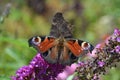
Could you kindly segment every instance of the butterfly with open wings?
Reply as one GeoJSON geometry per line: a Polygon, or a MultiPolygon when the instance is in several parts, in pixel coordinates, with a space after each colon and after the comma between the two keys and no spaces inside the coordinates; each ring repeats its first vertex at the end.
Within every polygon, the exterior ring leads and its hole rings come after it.
{"type": "Polygon", "coordinates": [[[64,65],[70,64],[78,60],[79,57],[83,54],[88,52],[89,51],[91,52],[93,50],[93,46],[90,43],[82,41],[83,40],[80,40],[68,38],[65,39],[64,37],[57,38],[50,36],[43,37],[37,36],[33,36],[35,37],[30,38],[28,42],[29,42],[29,46],[31,46],[35,48],[36,50],[37,48],[37,51],[41,53],[42,57],[50,63],[57,63],[57,62],[64,65]]]}
{"type": "Polygon", "coordinates": [[[69,25],[69,23],[65,21],[64,16],[63,18],[62,13],[58,13],[60,12],[56,13],[54,17],[53,18],[52,26],[51,29],[50,36],[43,37],[37,36],[35,36],[29,39],[28,41],[29,45],[35,48],[39,52],[40,52],[43,58],[50,63],[59,63],[64,65],[68,65],[73,63],[73,62],[77,61],[79,57],[83,55],[84,53],[88,53],[90,50],[90,53],[93,49],[93,46],[89,43],[81,40],[75,39],[73,38],[72,33],[70,27],[71,29],[71,25],[69,25]]]}

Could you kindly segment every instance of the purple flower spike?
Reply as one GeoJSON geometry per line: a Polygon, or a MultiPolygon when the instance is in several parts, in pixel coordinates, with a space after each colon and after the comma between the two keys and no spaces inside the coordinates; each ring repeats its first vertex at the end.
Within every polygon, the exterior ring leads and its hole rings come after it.
{"type": "Polygon", "coordinates": [[[62,72],[65,67],[66,66],[64,66],[60,64],[51,64],[47,62],[42,58],[40,54],[37,54],[33,59],[28,66],[24,66],[21,68],[17,70],[16,74],[17,75],[10,78],[13,80],[56,80],[57,75],[62,72]]]}
{"type": "Polygon", "coordinates": [[[76,70],[77,74],[75,77],[76,78],[78,78],[80,80],[101,80],[100,76],[103,75],[105,75],[108,69],[110,69],[112,67],[116,67],[118,62],[120,62],[120,30],[116,29],[115,28],[113,35],[112,35],[108,38],[107,42],[103,42],[106,44],[102,47],[99,46],[101,45],[95,46],[98,48],[93,50],[95,51],[91,52],[93,53],[97,56],[92,58],[94,59],[87,60],[89,61],[85,61],[84,60],[83,64],[81,62],[80,65],[76,70]],[[83,66],[83,67],[82,66],[81,68],[82,64],[83,66]],[[86,65],[84,65],[83,65],[84,64],[86,65]]]}

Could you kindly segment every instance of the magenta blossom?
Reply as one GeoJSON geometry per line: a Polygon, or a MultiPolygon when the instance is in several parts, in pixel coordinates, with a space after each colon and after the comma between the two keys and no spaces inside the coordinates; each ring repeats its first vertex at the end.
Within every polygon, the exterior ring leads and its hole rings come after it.
{"type": "Polygon", "coordinates": [[[80,64],[79,68],[78,66],[76,70],[77,74],[74,78],[74,79],[78,78],[76,79],[83,80],[100,80],[100,75],[105,74],[106,74],[107,70],[112,67],[116,67],[118,62],[120,62],[120,31],[119,29],[115,29],[113,35],[110,36],[106,41],[101,43],[101,45],[100,44],[95,47],[98,47],[94,49],[92,53],[93,54],[95,55],[91,57],[93,57],[94,58],[85,61],[82,63],[82,67],[80,64]],[[103,44],[104,42],[104,46],[103,44]],[[102,45],[102,47],[100,46],[102,45]]]}
{"type": "Polygon", "coordinates": [[[76,69],[79,65],[75,63],[70,66],[66,66],[66,67],[62,73],[61,73],[57,76],[57,80],[66,80],[70,75],[74,74],[74,73],[76,69]]]}
{"type": "Polygon", "coordinates": [[[43,59],[39,53],[33,58],[33,59],[28,66],[24,66],[17,70],[16,75],[17,76],[12,76],[11,79],[14,80],[56,80],[57,75],[62,72],[65,67],[65,66],[58,64],[51,64],[47,62],[43,59]]]}

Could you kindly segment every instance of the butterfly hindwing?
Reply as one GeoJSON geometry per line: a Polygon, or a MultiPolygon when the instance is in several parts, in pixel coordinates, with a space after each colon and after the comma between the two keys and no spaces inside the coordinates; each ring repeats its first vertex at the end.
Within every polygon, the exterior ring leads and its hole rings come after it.
{"type": "Polygon", "coordinates": [[[93,46],[87,42],[85,42],[81,40],[68,39],[66,43],[65,44],[76,57],[78,57],[82,54],[87,52],[88,51],[89,51],[93,50],[93,46]]]}
{"type": "Polygon", "coordinates": [[[48,57],[44,57],[48,62],[53,63],[59,63],[64,65],[68,65],[76,61],[77,61],[78,58],[75,56],[74,57],[73,53],[69,50],[70,49],[65,46],[60,49],[58,46],[57,44],[56,46],[52,47],[49,51],[48,49],[49,53],[47,56],[48,57]]]}

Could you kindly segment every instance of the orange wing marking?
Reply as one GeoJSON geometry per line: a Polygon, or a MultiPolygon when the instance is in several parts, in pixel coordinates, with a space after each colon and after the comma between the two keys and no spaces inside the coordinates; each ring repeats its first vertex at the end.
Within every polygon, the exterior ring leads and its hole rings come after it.
{"type": "Polygon", "coordinates": [[[40,43],[39,48],[42,53],[46,52],[47,50],[54,46],[54,43],[55,39],[51,38],[50,40],[47,38],[46,37],[44,41],[40,43]]]}
{"type": "Polygon", "coordinates": [[[79,46],[77,39],[74,43],[72,40],[67,42],[67,46],[75,56],[79,56],[82,52],[82,50],[83,52],[82,47],[80,47],[80,44],[79,46]]]}

